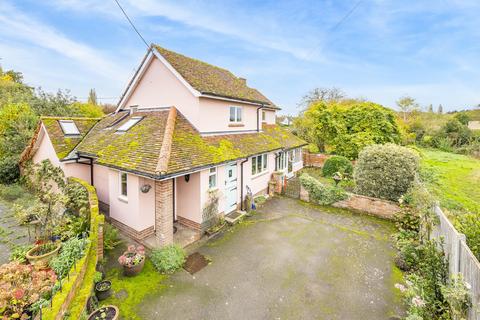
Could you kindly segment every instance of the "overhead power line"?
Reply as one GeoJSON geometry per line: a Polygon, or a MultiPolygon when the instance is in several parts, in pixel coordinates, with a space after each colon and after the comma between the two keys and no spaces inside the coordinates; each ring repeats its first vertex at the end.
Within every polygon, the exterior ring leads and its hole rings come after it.
{"type": "Polygon", "coordinates": [[[354,12],[361,3],[364,0],[359,0],[347,13],[344,17],[335,24],[330,30],[331,31],[333,31],[337,29],[341,24],[347,20],[350,15],[354,12]]]}
{"type": "Polygon", "coordinates": [[[139,36],[143,43],[146,45],[147,49],[151,47],[149,45],[147,42],[136,27],[135,26],[131,19],[130,19],[128,15],[121,5],[118,0],[114,0],[115,2],[123,13],[125,17],[138,36],[139,36]]]}

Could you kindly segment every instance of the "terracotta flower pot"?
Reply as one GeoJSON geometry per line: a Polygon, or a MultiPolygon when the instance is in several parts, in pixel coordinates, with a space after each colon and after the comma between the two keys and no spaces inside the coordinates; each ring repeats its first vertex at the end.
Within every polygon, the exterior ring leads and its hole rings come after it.
{"type": "Polygon", "coordinates": [[[146,258],[144,257],[140,263],[136,265],[132,266],[123,265],[123,272],[125,276],[134,276],[140,273],[142,270],[144,266],[145,260],[146,258]]]}
{"type": "Polygon", "coordinates": [[[88,317],[87,320],[94,320],[98,319],[105,320],[117,320],[119,317],[119,309],[115,306],[111,305],[107,305],[100,308],[91,313],[88,317]],[[103,314],[106,316],[102,317],[102,315],[103,314]]]}
{"type": "Polygon", "coordinates": [[[37,269],[43,269],[47,268],[50,260],[56,256],[57,256],[61,246],[61,243],[58,243],[55,249],[45,254],[41,255],[34,255],[34,253],[38,250],[39,246],[36,246],[31,249],[26,253],[26,257],[30,264],[31,264],[37,269]]]}

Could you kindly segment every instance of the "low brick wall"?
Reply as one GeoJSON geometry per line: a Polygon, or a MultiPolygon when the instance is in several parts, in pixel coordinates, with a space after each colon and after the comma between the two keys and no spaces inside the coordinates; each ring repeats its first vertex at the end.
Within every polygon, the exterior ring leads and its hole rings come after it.
{"type": "Polygon", "coordinates": [[[332,206],[339,208],[344,208],[363,212],[383,218],[389,219],[393,219],[394,215],[401,210],[399,206],[395,203],[390,201],[354,194],[349,194],[349,198],[335,203],[332,206]]]}
{"type": "Polygon", "coordinates": [[[330,156],[325,154],[319,153],[311,153],[304,149],[302,153],[303,155],[303,165],[306,167],[323,167],[323,166],[325,162],[330,156]]]}
{"type": "Polygon", "coordinates": [[[135,240],[140,242],[144,239],[154,235],[155,231],[154,230],[154,226],[151,226],[143,230],[139,231],[136,230],[111,217],[107,217],[107,221],[122,232],[135,240]]]}

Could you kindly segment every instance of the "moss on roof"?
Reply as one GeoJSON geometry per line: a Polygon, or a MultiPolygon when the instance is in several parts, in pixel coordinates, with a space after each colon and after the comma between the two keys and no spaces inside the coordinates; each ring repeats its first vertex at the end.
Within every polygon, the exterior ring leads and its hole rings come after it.
{"type": "Polygon", "coordinates": [[[168,50],[157,45],[153,46],[191,86],[202,93],[206,94],[249,101],[262,103],[272,107],[276,108],[273,103],[256,89],[248,87],[245,81],[237,77],[229,71],[196,59],[191,58],[172,51],[168,50]]]}
{"type": "MultiPolygon", "coordinates": [[[[156,170],[164,137],[169,110],[149,112],[137,112],[132,115],[110,115],[100,121],[76,148],[78,152],[85,155],[96,156],[99,164],[154,177],[160,177],[156,170]],[[125,133],[120,134],[115,131],[132,116],[143,116],[142,120],[125,133]]],[[[167,175],[186,171],[205,166],[217,164],[283,148],[288,149],[303,146],[305,142],[287,131],[275,125],[263,125],[263,132],[256,133],[219,135],[202,137],[199,133],[179,111],[176,118],[167,170],[167,175]]]]}
{"type": "Polygon", "coordinates": [[[52,142],[55,151],[59,159],[63,159],[69,155],[69,154],[85,136],[89,131],[100,119],[96,118],[63,117],[42,117],[41,120],[47,131],[49,137],[52,142]],[[63,132],[58,120],[73,120],[79,130],[80,135],[76,136],[66,136],[63,132]]]}
{"type": "Polygon", "coordinates": [[[77,148],[80,153],[98,156],[97,163],[102,165],[111,166],[127,170],[154,175],[163,140],[168,110],[163,111],[149,112],[140,112],[134,113],[133,116],[142,116],[143,118],[126,132],[118,134],[117,129],[130,119],[132,115],[127,116],[117,114],[106,117],[96,125],[77,148]]]}

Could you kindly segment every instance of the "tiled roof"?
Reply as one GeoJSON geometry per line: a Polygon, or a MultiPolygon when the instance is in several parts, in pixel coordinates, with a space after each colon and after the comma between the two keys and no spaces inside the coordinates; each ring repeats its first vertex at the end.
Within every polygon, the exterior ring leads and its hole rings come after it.
{"type": "Polygon", "coordinates": [[[239,134],[227,134],[212,136],[202,136],[182,114],[173,109],[165,109],[154,111],[140,111],[130,114],[124,111],[109,115],[100,120],[94,119],[74,119],[84,139],[79,143],[79,138],[72,142],[66,143],[58,122],[59,118],[47,118],[42,119],[57,152],[64,157],[76,146],[75,151],[82,155],[95,157],[98,164],[157,178],[183,172],[202,167],[217,164],[283,148],[288,149],[303,146],[305,142],[287,131],[275,125],[264,125],[262,132],[239,134]],[[126,132],[120,133],[116,130],[134,116],[144,117],[126,132]],[[164,146],[169,140],[171,144],[169,148],[164,146]],[[162,154],[168,149],[169,155],[162,154]],[[174,128],[166,131],[166,127],[174,128]],[[161,173],[156,171],[162,167],[161,173]],[[83,133],[89,130],[88,135],[83,133]],[[167,122],[172,124],[167,127],[167,122]]]}
{"type": "Polygon", "coordinates": [[[163,141],[168,110],[151,112],[137,112],[132,115],[125,116],[125,112],[120,112],[112,116],[108,116],[98,123],[78,146],[77,151],[81,153],[98,157],[96,162],[99,164],[119,168],[130,171],[152,175],[156,175],[155,171],[163,141]],[[116,130],[133,116],[143,116],[143,119],[124,133],[118,133],[116,130]],[[119,118],[121,121],[117,122],[119,118]]]}
{"type": "Polygon", "coordinates": [[[100,119],[96,118],[85,118],[51,117],[42,117],[41,120],[45,127],[52,142],[55,151],[57,155],[60,160],[68,156],[69,154],[77,145],[89,131],[100,119]],[[79,130],[80,135],[76,136],[66,136],[63,132],[58,120],[72,120],[76,125],[79,130]]]}
{"type": "Polygon", "coordinates": [[[256,89],[248,87],[245,80],[237,77],[229,71],[196,59],[191,58],[172,51],[168,50],[157,45],[153,46],[183,78],[195,89],[204,94],[208,94],[216,96],[261,103],[265,104],[273,108],[277,108],[273,103],[256,89]]]}

